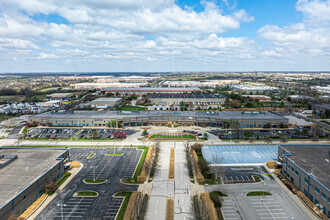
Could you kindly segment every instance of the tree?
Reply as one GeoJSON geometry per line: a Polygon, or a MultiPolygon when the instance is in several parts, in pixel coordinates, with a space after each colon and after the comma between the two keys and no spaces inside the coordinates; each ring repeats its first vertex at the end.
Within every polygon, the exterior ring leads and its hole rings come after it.
{"type": "Polygon", "coordinates": [[[230,105],[230,101],[229,98],[226,98],[225,101],[225,105],[228,106],[230,105]]]}
{"type": "Polygon", "coordinates": [[[213,153],[212,156],[212,164],[213,164],[212,168],[215,175],[215,179],[217,182],[218,180],[220,184],[221,183],[225,173],[225,170],[224,170],[222,165],[221,165],[224,159],[224,157],[219,157],[219,155],[215,153],[213,153]]]}
{"type": "Polygon", "coordinates": [[[251,131],[245,131],[244,136],[247,138],[251,138],[253,134],[252,133],[251,131]]]}
{"type": "Polygon", "coordinates": [[[91,133],[92,138],[96,139],[99,138],[99,135],[97,131],[93,131],[95,132],[91,133]]]}
{"type": "Polygon", "coordinates": [[[149,135],[148,131],[145,129],[142,133],[141,135],[145,138],[149,135]]]}
{"type": "Polygon", "coordinates": [[[272,143],[272,141],[271,137],[267,136],[265,136],[264,141],[268,144],[272,143]]]}
{"type": "Polygon", "coordinates": [[[254,142],[254,138],[252,137],[250,137],[249,140],[250,143],[253,143],[254,142]]]}
{"type": "Polygon", "coordinates": [[[280,136],[280,142],[282,143],[286,143],[288,140],[288,138],[282,133],[280,136]]]}
{"type": "Polygon", "coordinates": [[[45,192],[48,193],[52,194],[53,193],[57,190],[58,186],[59,185],[55,182],[52,182],[48,183],[45,187],[45,192]]]}
{"type": "Polygon", "coordinates": [[[230,106],[234,108],[240,108],[241,106],[241,102],[238,100],[233,100],[230,102],[230,106]]]}
{"type": "Polygon", "coordinates": [[[194,106],[192,102],[190,102],[189,105],[189,110],[193,110],[194,108],[194,106]]]}
{"type": "Polygon", "coordinates": [[[204,140],[208,140],[209,136],[206,132],[203,134],[203,136],[204,140]]]}
{"type": "Polygon", "coordinates": [[[253,108],[253,106],[254,106],[252,102],[247,102],[246,104],[246,108],[253,108]]]}

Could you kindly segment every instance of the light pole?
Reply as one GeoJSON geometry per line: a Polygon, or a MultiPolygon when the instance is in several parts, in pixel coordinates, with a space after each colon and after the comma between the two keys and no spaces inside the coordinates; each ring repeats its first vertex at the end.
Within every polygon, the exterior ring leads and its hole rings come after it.
{"type": "Polygon", "coordinates": [[[65,208],[66,204],[60,203],[56,205],[59,206],[60,206],[61,210],[61,219],[63,220],[64,219],[63,212],[63,205],[65,208]]]}
{"type": "Polygon", "coordinates": [[[95,168],[97,168],[97,166],[91,166],[91,167],[93,170],[93,180],[95,183],[95,168]]]}

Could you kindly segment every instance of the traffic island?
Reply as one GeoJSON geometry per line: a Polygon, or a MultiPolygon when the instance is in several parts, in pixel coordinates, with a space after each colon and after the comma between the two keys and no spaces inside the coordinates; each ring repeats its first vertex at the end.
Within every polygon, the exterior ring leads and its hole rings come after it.
{"type": "Polygon", "coordinates": [[[89,159],[93,158],[96,154],[97,153],[92,153],[86,158],[89,159]]]}
{"type": "Polygon", "coordinates": [[[107,180],[105,179],[85,179],[82,181],[86,184],[102,184],[107,182],[107,180]]]}
{"type": "Polygon", "coordinates": [[[72,196],[75,197],[97,197],[99,195],[98,192],[92,191],[79,191],[81,192],[77,192],[72,196]]]}
{"type": "Polygon", "coordinates": [[[122,153],[117,153],[113,152],[115,153],[107,153],[104,155],[109,156],[121,156],[124,154],[122,153]]]}
{"type": "Polygon", "coordinates": [[[249,192],[245,195],[248,196],[271,196],[272,194],[268,192],[260,191],[253,191],[249,192]]]}

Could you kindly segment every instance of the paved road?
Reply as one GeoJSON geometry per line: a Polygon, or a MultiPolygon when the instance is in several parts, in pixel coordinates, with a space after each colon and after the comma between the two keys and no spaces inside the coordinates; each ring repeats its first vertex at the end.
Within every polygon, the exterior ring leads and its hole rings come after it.
{"type": "Polygon", "coordinates": [[[169,181],[168,177],[169,175],[169,166],[170,152],[170,148],[173,143],[166,143],[164,142],[160,144],[161,149],[159,156],[159,169],[155,173],[153,180],[153,185],[150,197],[149,205],[147,211],[146,220],[165,219],[166,217],[166,209],[167,197],[174,197],[174,181],[169,181]]]}
{"type": "Polygon", "coordinates": [[[175,187],[174,194],[175,192],[174,205],[174,219],[179,220],[189,219],[191,216],[191,210],[192,212],[191,206],[190,187],[189,172],[186,164],[186,160],[184,143],[182,142],[177,142],[179,143],[174,143],[175,149],[175,187]]]}
{"type": "Polygon", "coordinates": [[[274,179],[269,179],[259,183],[232,184],[228,184],[220,186],[204,186],[207,193],[215,190],[219,190],[229,195],[229,197],[224,199],[222,209],[225,219],[237,220],[264,219],[285,219],[306,220],[310,219],[303,211],[274,179]],[[266,191],[272,193],[272,196],[258,197],[245,197],[246,193],[252,191],[266,191]]]}
{"type": "Polygon", "coordinates": [[[330,129],[330,125],[327,124],[314,119],[309,118],[304,116],[300,114],[292,113],[293,116],[304,119],[305,120],[310,122],[315,123],[323,127],[330,129]]]}
{"type": "Polygon", "coordinates": [[[62,212],[63,214],[63,219],[114,219],[122,202],[122,198],[114,198],[113,196],[116,192],[123,191],[136,191],[139,186],[133,185],[127,185],[121,184],[119,180],[122,178],[130,178],[133,174],[137,163],[140,157],[142,151],[138,150],[135,148],[126,148],[116,149],[116,152],[122,152],[124,156],[105,156],[105,153],[113,152],[113,148],[105,150],[98,148],[85,147],[83,148],[74,148],[70,149],[71,159],[81,161],[85,166],[48,206],[38,215],[37,220],[62,219],[62,212]],[[74,193],[83,190],[90,190],[98,192],[99,196],[97,198],[79,197],[73,197],[74,193]],[[94,170],[91,166],[97,166],[95,169],[95,175],[96,179],[107,179],[106,183],[99,185],[92,185],[83,183],[83,179],[88,178],[94,178],[94,170]],[[97,154],[91,159],[87,159],[87,156],[93,152],[97,154]],[[63,212],[58,204],[65,204],[62,208],[63,212]]]}

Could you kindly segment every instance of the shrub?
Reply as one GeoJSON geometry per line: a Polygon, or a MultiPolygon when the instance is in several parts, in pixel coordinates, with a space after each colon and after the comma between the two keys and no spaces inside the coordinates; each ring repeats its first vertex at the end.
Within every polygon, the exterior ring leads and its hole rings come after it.
{"type": "Polygon", "coordinates": [[[46,193],[51,195],[52,194],[57,190],[58,186],[59,185],[55,182],[52,182],[48,183],[45,187],[45,191],[46,193]]]}

